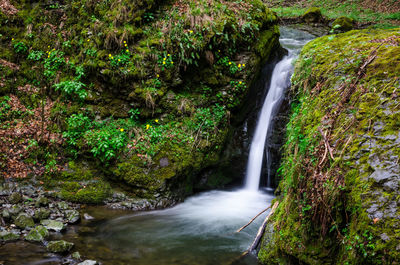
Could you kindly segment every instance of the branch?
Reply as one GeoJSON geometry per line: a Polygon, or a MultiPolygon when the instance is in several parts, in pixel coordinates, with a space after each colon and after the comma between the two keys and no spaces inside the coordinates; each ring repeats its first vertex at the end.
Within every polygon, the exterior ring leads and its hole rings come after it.
{"type": "Polygon", "coordinates": [[[248,223],[237,230],[236,233],[240,232],[241,231],[248,226],[258,217],[263,213],[269,209],[271,208],[271,204],[270,206],[263,210],[259,213],[253,218],[248,223]]]}
{"type": "Polygon", "coordinates": [[[269,219],[272,215],[277,207],[278,207],[279,203],[280,202],[275,202],[275,203],[272,208],[268,215],[265,219],[263,223],[260,227],[258,231],[257,235],[252,244],[249,248],[248,251],[248,253],[250,253],[255,250],[258,246],[261,238],[265,230],[265,227],[269,219]]]}

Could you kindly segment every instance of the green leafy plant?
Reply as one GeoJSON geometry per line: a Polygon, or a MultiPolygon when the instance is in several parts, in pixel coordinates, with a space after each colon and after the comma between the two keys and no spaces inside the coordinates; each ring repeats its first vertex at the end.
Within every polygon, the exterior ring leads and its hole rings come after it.
{"type": "Polygon", "coordinates": [[[27,59],[34,61],[40,61],[42,58],[44,54],[44,52],[40,51],[36,51],[32,50],[28,55],[27,59]]]}
{"type": "Polygon", "coordinates": [[[60,90],[63,94],[69,96],[73,97],[77,96],[79,99],[84,100],[87,95],[87,91],[84,89],[86,85],[81,82],[77,81],[64,81],[57,84],[53,84],[56,91],[60,90]]]}
{"type": "Polygon", "coordinates": [[[12,45],[13,43],[13,47],[15,52],[20,54],[24,54],[28,51],[28,47],[23,43],[25,42],[19,41],[14,41],[13,39],[12,45]]]}

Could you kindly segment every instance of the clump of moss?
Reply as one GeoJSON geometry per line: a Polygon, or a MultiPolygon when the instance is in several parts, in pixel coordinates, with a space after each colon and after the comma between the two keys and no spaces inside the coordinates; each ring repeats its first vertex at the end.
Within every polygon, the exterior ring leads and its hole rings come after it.
{"type": "Polygon", "coordinates": [[[81,203],[96,204],[100,204],[104,202],[108,198],[110,194],[111,188],[109,184],[103,181],[99,181],[87,183],[82,183],[74,181],[66,181],[62,183],[61,188],[60,194],[63,199],[73,202],[81,203]]]}

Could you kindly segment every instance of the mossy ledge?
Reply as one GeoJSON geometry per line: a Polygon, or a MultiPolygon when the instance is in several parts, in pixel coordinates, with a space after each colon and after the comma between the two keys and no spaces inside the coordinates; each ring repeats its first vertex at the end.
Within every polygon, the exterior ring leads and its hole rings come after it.
{"type": "Polygon", "coordinates": [[[278,196],[279,206],[266,229],[258,256],[263,264],[400,264],[400,232],[399,186],[400,176],[399,160],[400,154],[400,96],[399,92],[400,60],[400,28],[389,30],[361,30],[318,38],[305,46],[296,64],[291,93],[293,97],[292,112],[288,125],[283,161],[280,170],[282,178],[277,192],[278,196]]]}
{"type": "MultiPolygon", "coordinates": [[[[51,190],[56,190],[62,198],[73,202],[102,203],[112,194],[112,188],[121,188],[134,197],[153,199],[166,196],[173,201],[192,193],[200,172],[217,166],[224,147],[233,129],[230,123],[240,111],[251,86],[263,65],[279,48],[279,30],[276,17],[260,0],[247,0],[238,2],[202,1],[108,0],[90,1],[21,1],[12,5],[13,12],[0,11],[0,112],[1,130],[7,132],[0,150],[4,153],[0,158],[2,177],[8,181],[18,178],[34,178],[51,190]]],[[[222,186],[231,180],[214,174],[201,187],[206,188],[222,186]]]]}

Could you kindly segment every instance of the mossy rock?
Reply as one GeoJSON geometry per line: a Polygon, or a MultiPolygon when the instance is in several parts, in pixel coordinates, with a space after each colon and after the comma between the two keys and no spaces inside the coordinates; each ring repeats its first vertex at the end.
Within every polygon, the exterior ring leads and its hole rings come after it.
{"type": "Polygon", "coordinates": [[[338,17],[332,24],[332,29],[335,33],[339,32],[343,32],[351,30],[354,28],[354,21],[352,18],[346,17],[338,17]]]}
{"type": "Polygon", "coordinates": [[[29,241],[38,242],[43,241],[49,236],[49,232],[48,231],[44,226],[38,226],[34,228],[26,235],[25,240],[29,241]]]}
{"type": "Polygon", "coordinates": [[[34,226],[34,222],[32,217],[29,215],[25,213],[20,213],[16,218],[14,222],[17,227],[24,229],[29,227],[33,227],[34,226]]]}
{"type": "Polygon", "coordinates": [[[51,230],[56,232],[60,232],[64,230],[65,228],[65,226],[63,222],[54,220],[46,219],[40,222],[46,229],[51,230]]]}
{"type": "Polygon", "coordinates": [[[12,231],[0,231],[0,241],[11,241],[18,240],[20,237],[20,235],[12,231]]]}
{"type": "Polygon", "coordinates": [[[58,240],[60,241],[50,241],[46,247],[48,251],[55,253],[65,253],[70,251],[74,246],[74,244],[73,243],[62,240],[58,240]]]}
{"type": "Polygon", "coordinates": [[[61,189],[60,194],[62,198],[68,201],[75,202],[93,204],[101,204],[109,197],[111,189],[110,185],[104,181],[98,180],[93,182],[87,183],[74,182],[74,181],[65,182],[61,185],[61,189]]]}
{"type": "Polygon", "coordinates": [[[322,21],[323,19],[322,14],[320,9],[316,7],[310,7],[310,8],[305,11],[305,12],[301,17],[302,20],[307,23],[317,23],[322,21]]]}
{"type": "Polygon", "coordinates": [[[394,124],[400,124],[400,98],[396,92],[399,87],[400,66],[396,54],[400,54],[400,36],[399,29],[385,30],[374,30],[368,29],[321,37],[310,42],[304,47],[296,64],[292,82],[291,95],[295,95],[291,117],[287,127],[287,143],[284,148],[281,173],[284,177],[280,182],[278,191],[280,204],[272,218],[273,232],[265,235],[262,241],[259,257],[264,264],[283,264],[292,262],[310,264],[400,264],[400,256],[396,248],[400,245],[398,223],[400,209],[397,202],[400,195],[399,182],[400,170],[397,159],[400,155],[399,130],[394,124]],[[325,164],[321,162],[325,147],[321,129],[325,132],[329,132],[329,145],[335,150],[325,164]],[[311,189],[325,191],[319,195],[328,204],[317,208],[318,202],[311,199],[311,189]],[[319,172],[320,176],[328,176],[326,180],[318,184],[314,177],[314,172],[319,172]],[[323,216],[325,210],[329,211],[326,224],[312,216],[323,216]],[[320,154],[315,150],[322,150],[320,154]]]}

